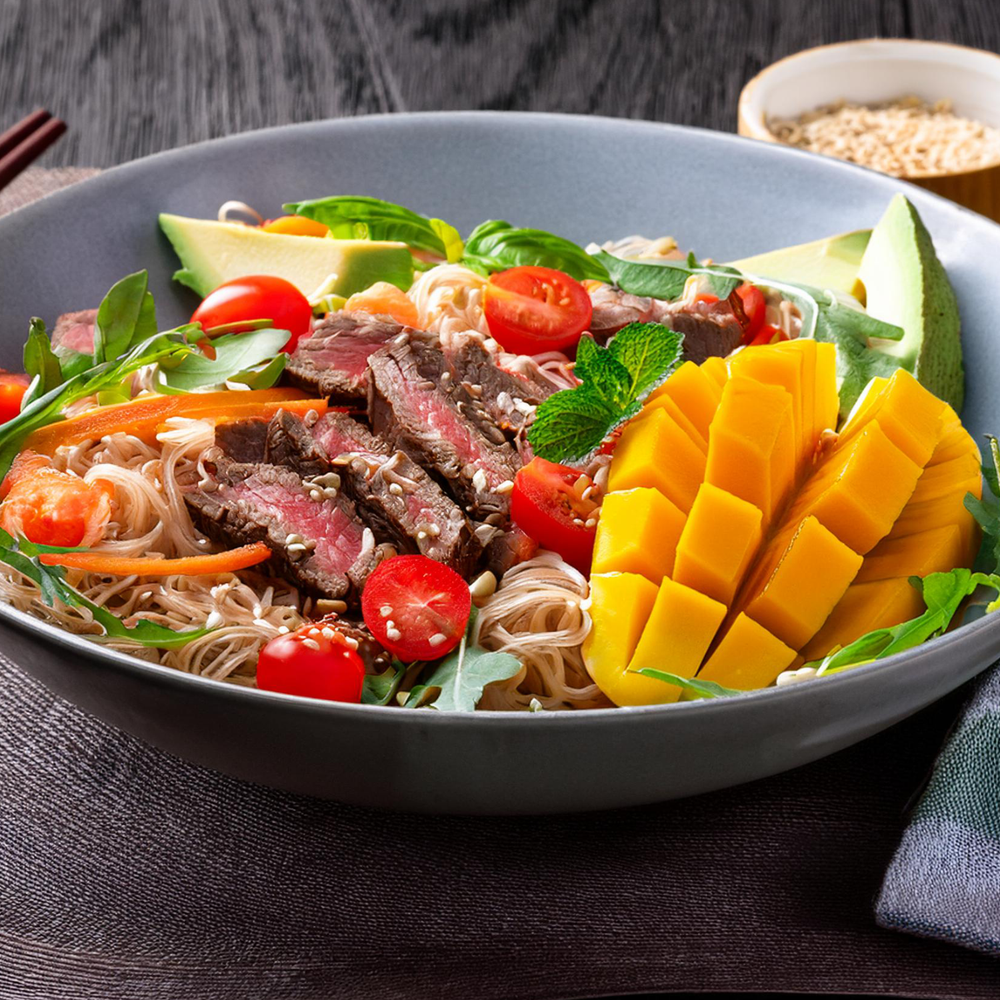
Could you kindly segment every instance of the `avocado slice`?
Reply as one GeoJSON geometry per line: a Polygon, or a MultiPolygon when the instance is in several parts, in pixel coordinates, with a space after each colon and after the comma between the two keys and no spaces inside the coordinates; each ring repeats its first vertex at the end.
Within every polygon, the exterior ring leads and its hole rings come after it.
{"type": "Polygon", "coordinates": [[[778,249],[732,262],[730,266],[750,274],[848,293],[864,303],[864,288],[858,280],[858,270],[871,235],[872,230],[857,230],[806,243],[778,249]]]}
{"type": "Polygon", "coordinates": [[[860,265],[859,276],[865,287],[868,314],[901,327],[905,333],[899,342],[880,342],[878,350],[895,357],[928,389],[960,412],[964,396],[964,374],[960,333],[960,320],[956,296],[943,266],[937,257],[931,238],[916,209],[904,195],[897,194],[874,229],[860,265]]]}
{"type": "Polygon", "coordinates": [[[190,218],[164,213],[159,215],[159,223],[184,266],[173,277],[204,297],[224,282],[247,275],[264,274],[279,276],[293,283],[311,302],[321,294],[348,296],[369,287],[377,281],[387,281],[406,291],[413,282],[413,261],[409,250],[403,243],[269,233],[243,224],[190,218]]]}

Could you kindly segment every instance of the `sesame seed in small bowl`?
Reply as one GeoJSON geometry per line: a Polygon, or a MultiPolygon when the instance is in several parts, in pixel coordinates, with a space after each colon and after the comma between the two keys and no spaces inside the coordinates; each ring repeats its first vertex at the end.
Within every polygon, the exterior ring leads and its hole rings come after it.
{"type": "Polygon", "coordinates": [[[778,61],[750,80],[740,94],[738,127],[740,134],[845,159],[913,182],[1000,221],[1000,55],[950,44],[899,39],[872,39],[812,48],[778,61]]]}

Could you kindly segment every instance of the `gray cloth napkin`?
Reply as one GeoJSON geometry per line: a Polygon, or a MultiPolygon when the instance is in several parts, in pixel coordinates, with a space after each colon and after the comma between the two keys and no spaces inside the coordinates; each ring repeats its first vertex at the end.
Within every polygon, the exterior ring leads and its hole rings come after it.
{"type": "MultiPolygon", "coordinates": [[[[574,998],[643,991],[851,992],[996,1000],[997,964],[976,952],[885,931],[872,921],[872,901],[903,830],[905,803],[922,781],[965,696],[960,691],[881,735],[806,768],[713,795],[619,812],[548,818],[454,818],[382,814],[276,792],[191,766],[107,726],[52,695],[0,654],[0,1000],[318,1000],[574,998]]],[[[73,176],[32,170],[19,180],[25,190],[44,191],[73,176]]]]}
{"type": "Polygon", "coordinates": [[[978,689],[936,763],[929,785],[921,798],[886,875],[875,911],[881,926],[953,942],[1000,957],[1000,668],[995,668],[983,677],[978,689]]]}

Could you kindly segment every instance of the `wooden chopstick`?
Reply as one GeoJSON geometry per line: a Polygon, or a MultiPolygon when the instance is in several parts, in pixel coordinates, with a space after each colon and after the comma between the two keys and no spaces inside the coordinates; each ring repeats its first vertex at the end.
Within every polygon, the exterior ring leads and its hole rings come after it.
{"type": "Polygon", "coordinates": [[[50,112],[44,109],[38,109],[0,135],[0,190],[8,184],[61,136],[66,132],[67,126],[62,120],[53,118],[50,112]]]}

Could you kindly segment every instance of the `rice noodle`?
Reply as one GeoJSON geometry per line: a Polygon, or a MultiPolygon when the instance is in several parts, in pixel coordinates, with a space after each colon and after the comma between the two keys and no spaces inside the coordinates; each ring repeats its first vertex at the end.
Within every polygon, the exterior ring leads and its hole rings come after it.
{"type": "Polygon", "coordinates": [[[462,332],[474,330],[488,336],[489,330],[484,317],[482,302],[486,278],[462,264],[442,264],[420,274],[416,279],[407,294],[416,307],[422,329],[440,333],[462,332]]]}

